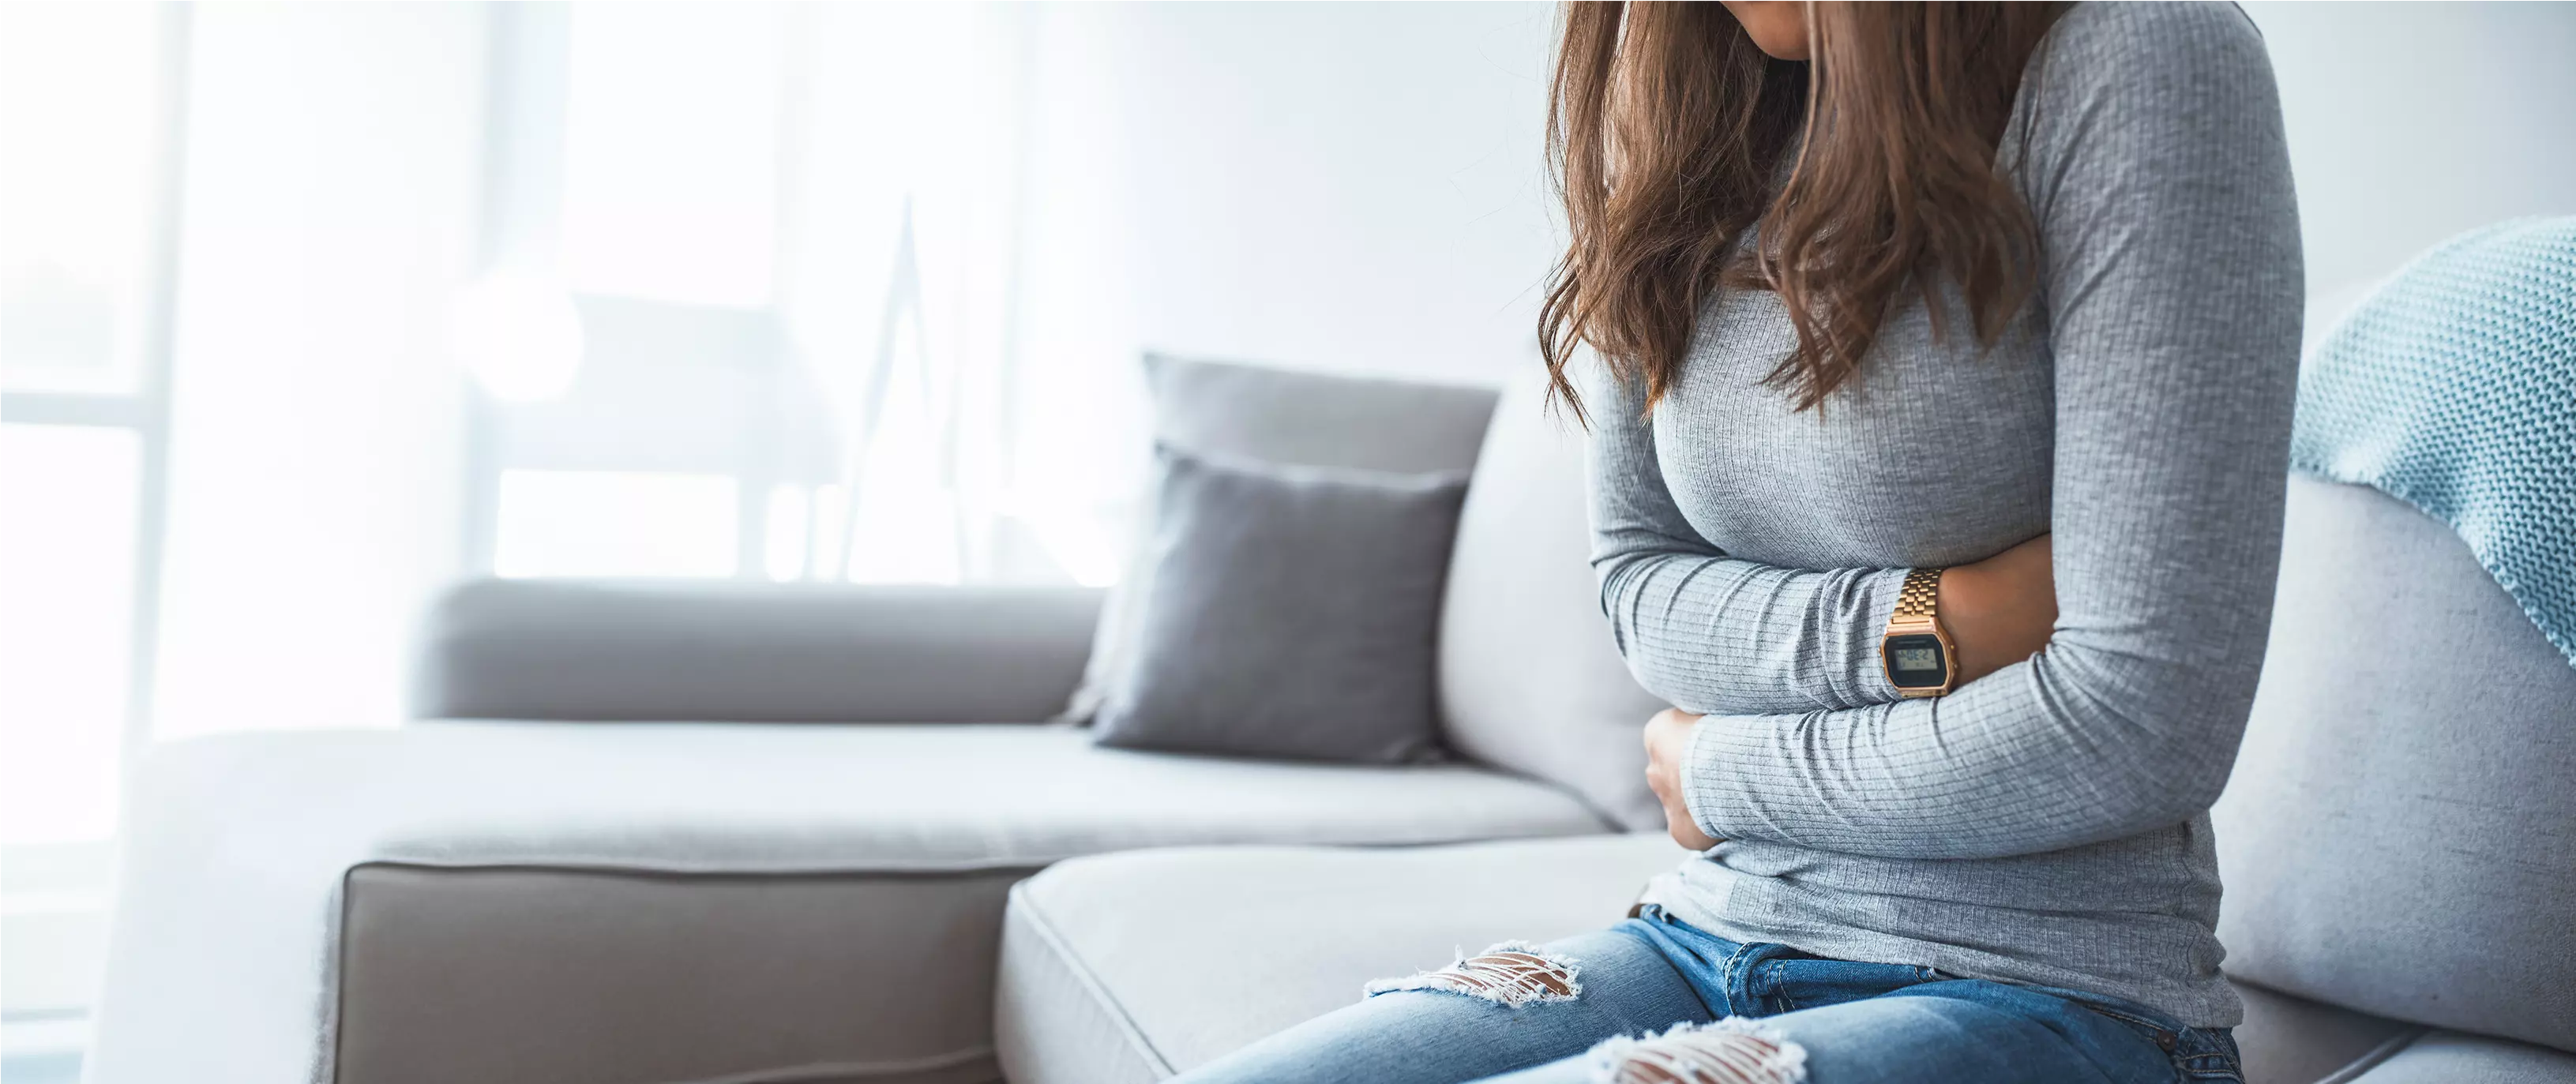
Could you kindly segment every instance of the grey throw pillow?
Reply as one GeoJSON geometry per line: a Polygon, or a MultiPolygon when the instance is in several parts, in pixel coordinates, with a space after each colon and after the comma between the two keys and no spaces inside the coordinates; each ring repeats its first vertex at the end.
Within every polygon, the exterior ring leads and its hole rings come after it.
{"type": "MultiPolygon", "coordinates": [[[[1232,460],[1408,473],[1473,468],[1496,395],[1492,389],[1421,383],[1147,354],[1142,363],[1152,397],[1154,439],[1192,453],[1232,460]]],[[[1141,618],[1140,600],[1151,590],[1153,521],[1149,512],[1142,520],[1124,575],[1105,603],[1082,681],[1059,720],[1079,723],[1093,720],[1115,679],[1131,662],[1141,618]]]]}
{"type": "Polygon", "coordinates": [[[1157,446],[1157,522],[1153,538],[1154,576],[1139,605],[1133,652],[1111,682],[1096,720],[1099,743],[1117,747],[1391,764],[1425,758],[1435,750],[1434,661],[1443,583],[1466,481],[1464,472],[1406,475],[1345,468],[1286,466],[1203,457],[1166,445],[1157,446]]]}

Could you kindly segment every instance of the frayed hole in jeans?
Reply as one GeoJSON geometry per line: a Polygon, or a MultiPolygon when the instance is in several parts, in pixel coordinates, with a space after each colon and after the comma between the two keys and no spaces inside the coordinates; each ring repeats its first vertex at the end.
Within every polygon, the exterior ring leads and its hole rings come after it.
{"type": "Polygon", "coordinates": [[[1473,957],[1461,957],[1443,969],[1418,973],[1409,977],[1374,981],[1365,988],[1365,995],[1411,990],[1451,992],[1479,997],[1512,1007],[1536,1003],[1571,1000],[1581,994],[1574,960],[1543,952],[1527,942],[1512,941],[1495,945],[1473,957]]]}

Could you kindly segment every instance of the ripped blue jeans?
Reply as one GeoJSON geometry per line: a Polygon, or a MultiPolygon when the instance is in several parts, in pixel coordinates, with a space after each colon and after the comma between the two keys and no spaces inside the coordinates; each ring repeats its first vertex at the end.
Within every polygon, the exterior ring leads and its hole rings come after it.
{"type": "Polygon", "coordinates": [[[2090,994],[1952,977],[1925,967],[1823,960],[1776,944],[1738,944],[1698,931],[1651,906],[1616,926],[1541,946],[1502,946],[1446,969],[1374,985],[1361,1002],[1303,1023],[1176,1078],[1187,1084],[1371,1081],[1386,1084],[1445,1084],[1480,1080],[1518,1084],[1925,1084],[1972,1081],[1987,1084],[2243,1082],[2237,1052],[2227,1030],[2187,1028],[2144,1006],[2090,994]]]}

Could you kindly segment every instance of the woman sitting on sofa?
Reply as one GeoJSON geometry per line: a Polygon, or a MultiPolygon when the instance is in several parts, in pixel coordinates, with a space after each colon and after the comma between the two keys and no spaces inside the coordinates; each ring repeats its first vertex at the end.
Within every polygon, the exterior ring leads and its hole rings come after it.
{"type": "Polygon", "coordinates": [[[1411,978],[1186,1075],[1187,1081],[1426,1081],[2009,1082],[2236,1080],[2238,1003],[2219,971],[2218,882],[2207,810],[2224,786],[2256,686],[2274,582],[2303,297],[2296,214],[2273,81],[2257,32],[2232,5],[1729,3],[1567,6],[1549,129],[1572,240],[1544,306],[1542,339],[1559,396],[1593,430],[1595,563],[1618,644],[1645,687],[1677,706],[1646,725],[1651,777],[1675,838],[1700,853],[1654,882],[1626,922],[1545,946],[1511,944],[1411,978]]]}

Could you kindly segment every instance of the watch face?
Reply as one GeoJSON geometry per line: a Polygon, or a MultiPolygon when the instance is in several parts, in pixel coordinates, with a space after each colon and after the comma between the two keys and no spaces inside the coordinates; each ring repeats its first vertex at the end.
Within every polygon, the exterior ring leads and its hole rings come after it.
{"type": "Polygon", "coordinates": [[[1883,649],[1891,682],[1901,689],[1937,688],[1946,682],[1948,671],[1947,662],[1939,637],[1929,634],[1909,634],[1884,640],[1883,649]]]}

